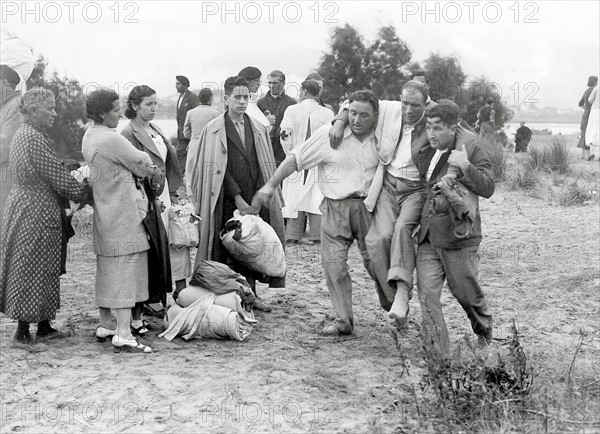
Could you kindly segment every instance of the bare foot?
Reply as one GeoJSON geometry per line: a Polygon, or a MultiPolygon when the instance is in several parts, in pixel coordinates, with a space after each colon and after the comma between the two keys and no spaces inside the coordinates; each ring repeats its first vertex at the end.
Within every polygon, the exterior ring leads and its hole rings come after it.
{"type": "Polygon", "coordinates": [[[395,320],[399,327],[403,326],[406,322],[408,317],[409,309],[409,297],[408,293],[409,291],[405,288],[401,287],[397,289],[397,290],[393,304],[389,312],[389,317],[395,320]]]}

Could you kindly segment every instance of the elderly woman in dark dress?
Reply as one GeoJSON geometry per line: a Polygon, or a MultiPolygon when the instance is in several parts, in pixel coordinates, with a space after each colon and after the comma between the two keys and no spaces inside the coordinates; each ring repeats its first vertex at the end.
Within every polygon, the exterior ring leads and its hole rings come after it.
{"type": "Polygon", "coordinates": [[[148,299],[148,258],[149,242],[142,222],[146,215],[148,199],[140,183],[136,182],[138,178],[153,177],[158,180],[159,170],[147,154],[134,148],[132,144],[115,131],[121,116],[121,110],[118,96],[114,91],[102,89],[91,93],[86,102],[86,114],[93,122],[83,137],[82,152],[90,168],[90,182],[94,195],[94,222],[93,226],[94,250],[97,256],[96,287],[96,300],[100,313],[100,325],[96,331],[96,336],[101,339],[112,336],[112,343],[116,351],[151,353],[153,349],[141,343],[132,335],[130,327],[131,311],[135,304],[148,299]],[[117,320],[116,331],[112,326],[111,309],[115,309],[117,320]]]}
{"type": "Polygon", "coordinates": [[[24,122],[16,133],[11,145],[10,160],[14,175],[14,182],[3,211],[2,243],[0,265],[0,311],[10,318],[18,320],[18,327],[13,340],[23,343],[32,343],[29,327],[30,322],[38,322],[36,338],[62,337],[62,333],[51,327],[50,323],[60,306],[61,246],[64,231],[61,218],[61,202],[63,198],[77,202],[87,201],[89,188],[76,181],[64,167],[53,151],[52,141],[46,132],[52,125],[56,116],[54,95],[49,89],[38,88],[25,92],[19,108],[24,117],[24,122]]]}

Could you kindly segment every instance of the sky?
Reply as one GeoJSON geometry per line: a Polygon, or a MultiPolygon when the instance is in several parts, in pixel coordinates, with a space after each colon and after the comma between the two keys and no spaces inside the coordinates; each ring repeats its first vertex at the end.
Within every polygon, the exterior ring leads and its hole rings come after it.
{"type": "Polygon", "coordinates": [[[264,83],[270,70],[279,69],[287,75],[288,93],[294,97],[299,83],[319,65],[322,54],[328,50],[332,28],[348,23],[356,28],[369,44],[382,26],[394,25],[400,38],[407,43],[412,52],[412,60],[421,62],[433,52],[458,57],[468,80],[483,75],[496,84],[508,104],[534,104],[565,109],[575,109],[590,75],[598,75],[600,59],[600,1],[461,1],[451,2],[425,1],[243,1],[112,1],[70,1],[42,2],[0,1],[2,31],[15,35],[31,46],[35,54],[43,54],[49,61],[49,69],[75,78],[92,89],[101,84],[125,95],[134,84],[148,84],[162,97],[175,96],[175,75],[186,75],[190,80],[192,89],[217,86],[249,64],[262,70],[264,83]]]}

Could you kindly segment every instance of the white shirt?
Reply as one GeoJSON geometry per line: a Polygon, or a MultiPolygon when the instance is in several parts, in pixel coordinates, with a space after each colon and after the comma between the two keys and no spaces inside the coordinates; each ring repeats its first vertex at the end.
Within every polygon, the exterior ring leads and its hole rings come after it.
{"type": "Polygon", "coordinates": [[[378,164],[377,140],[373,133],[361,143],[351,131],[350,126],[346,126],[341,144],[336,150],[332,149],[329,144],[329,132],[332,125],[325,125],[318,130],[301,146],[290,152],[295,155],[297,163],[297,171],[309,169],[318,164],[318,183],[324,197],[335,200],[345,199],[353,195],[366,196],[368,192],[378,164]]]}
{"type": "Polygon", "coordinates": [[[414,126],[404,125],[402,132],[401,138],[394,157],[391,163],[387,166],[387,171],[395,177],[418,181],[420,179],[418,170],[412,159],[412,150],[411,146],[412,142],[412,133],[414,129],[414,126]]]}
{"type": "Polygon", "coordinates": [[[442,150],[437,149],[431,161],[426,174],[426,180],[429,181],[434,170],[442,155],[448,151],[448,149],[442,150]]]}

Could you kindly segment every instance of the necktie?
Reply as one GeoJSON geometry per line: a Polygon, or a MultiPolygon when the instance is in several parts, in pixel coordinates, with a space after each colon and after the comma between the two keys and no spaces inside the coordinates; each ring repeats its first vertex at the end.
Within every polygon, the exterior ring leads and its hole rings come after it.
{"type": "Polygon", "coordinates": [[[241,122],[236,122],[236,128],[238,132],[240,139],[244,147],[245,149],[246,147],[245,137],[244,124],[241,122]]]}

